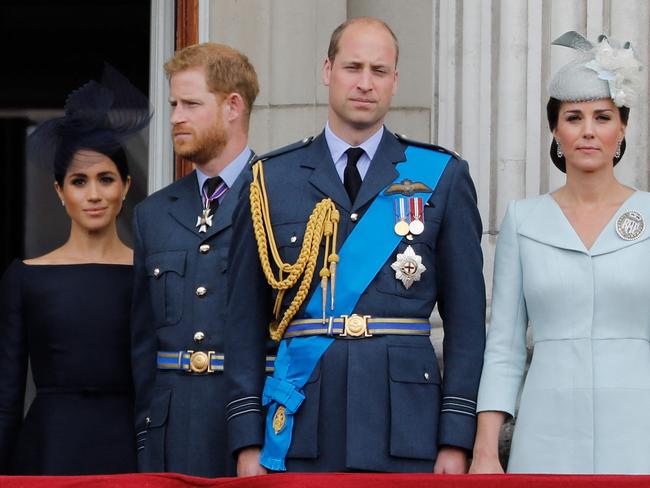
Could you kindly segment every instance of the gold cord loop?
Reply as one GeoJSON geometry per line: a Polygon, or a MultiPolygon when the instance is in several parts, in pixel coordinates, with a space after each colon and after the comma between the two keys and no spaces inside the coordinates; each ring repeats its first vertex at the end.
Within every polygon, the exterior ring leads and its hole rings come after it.
{"type": "Polygon", "coordinates": [[[325,250],[322,268],[319,273],[323,296],[323,321],[326,315],[327,281],[331,281],[331,309],[334,307],[336,264],[339,258],[336,252],[336,241],[338,232],[339,213],[331,199],[324,199],[316,204],[308,220],[300,252],[296,262],[292,264],[283,262],[274,237],[266,188],[262,161],[258,161],[253,167],[253,181],[250,187],[251,214],[261,265],[268,283],[274,289],[278,291],[274,307],[275,320],[270,324],[270,333],[273,340],[280,341],[288,325],[307,297],[317,262],[321,242],[325,237],[325,250]],[[296,294],[280,320],[281,304],[286,291],[294,287],[302,277],[296,294]],[[276,277],[270,262],[269,250],[274,263],[278,270],[276,277]]]}

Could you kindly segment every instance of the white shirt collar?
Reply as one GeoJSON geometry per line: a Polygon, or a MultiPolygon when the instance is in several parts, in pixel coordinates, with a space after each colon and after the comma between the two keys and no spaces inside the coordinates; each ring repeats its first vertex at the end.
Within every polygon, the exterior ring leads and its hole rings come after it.
{"type": "Polygon", "coordinates": [[[384,127],[382,126],[372,135],[358,146],[352,146],[340,138],[332,131],[328,121],[325,127],[325,137],[333,160],[335,164],[339,161],[347,149],[351,147],[361,147],[365,152],[369,159],[372,160],[376,152],[384,132],[384,127]]]}

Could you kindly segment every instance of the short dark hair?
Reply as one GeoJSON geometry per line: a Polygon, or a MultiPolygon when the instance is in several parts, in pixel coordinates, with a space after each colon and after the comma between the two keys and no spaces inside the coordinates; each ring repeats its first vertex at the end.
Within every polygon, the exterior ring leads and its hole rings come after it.
{"type": "MultiPolygon", "coordinates": [[[[553,97],[550,97],[547,106],[547,116],[549,127],[552,133],[557,128],[562,101],[553,97]]],[[[566,173],[566,160],[564,156],[558,158],[557,151],[557,142],[554,137],[551,142],[550,153],[552,161],[559,170],[566,173]]],[[[623,106],[618,108],[620,117],[623,124],[627,126],[630,111],[629,107],[623,106]]],[[[620,155],[612,160],[614,167],[622,158],[625,152],[626,146],[626,141],[624,137],[621,143],[620,155]]]]}
{"type": "Polygon", "coordinates": [[[333,32],[331,36],[327,55],[330,62],[333,62],[338,52],[340,39],[343,33],[349,26],[357,23],[376,24],[385,28],[390,34],[394,42],[396,52],[395,65],[397,65],[399,54],[399,44],[396,36],[387,23],[380,19],[373,17],[355,17],[347,20],[338,26],[333,32]]]}

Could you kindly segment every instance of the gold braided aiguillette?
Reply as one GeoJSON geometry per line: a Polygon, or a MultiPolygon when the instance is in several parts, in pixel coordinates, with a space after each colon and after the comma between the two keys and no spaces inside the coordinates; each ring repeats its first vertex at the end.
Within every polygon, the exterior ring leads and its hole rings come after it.
{"type": "Polygon", "coordinates": [[[281,258],[276,243],[270,218],[270,213],[264,178],[263,163],[259,160],[253,167],[253,181],[250,186],[251,215],[261,263],[267,281],[273,289],[278,291],[274,307],[275,320],[270,325],[270,334],[273,340],[280,341],[289,323],[307,297],[315,269],[322,240],[325,239],[325,250],[322,267],[319,273],[321,280],[323,315],[323,322],[326,321],[327,290],[329,281],[331,288],[331,298],[330,309],[334,308],[336,265],[339,260],[336,244],[340,215],[331,199],[326,198],[316,204],[308,220],[299,256],[294,264],[284,263],[281,258]],[[285,292],[296,285],[302,275],[302,279],[295,296],[279,321],[281,310],[281,305],[285,292]],[[269,250],[278,271],[277,278],[270,263],[269,250]]]}

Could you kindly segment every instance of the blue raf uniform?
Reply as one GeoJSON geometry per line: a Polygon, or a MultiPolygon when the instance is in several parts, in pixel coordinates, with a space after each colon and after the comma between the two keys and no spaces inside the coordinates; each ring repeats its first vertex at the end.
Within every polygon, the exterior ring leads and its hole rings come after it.
{"type": "Polygon", "coordinates": [[[152,195],[135,208],[134,216],[135,254],[135,276],[132,321],[132,360],[136,399],[136,427],[138,446],[138,469],[145,472],[169,471],[204,477],[234,475],[234,463],[226,448],[224,409],[226,399],[223,360],[226,313],[227,276],[229,272],[228,249],[235,240],[232,230],[232,216],[250,173],[249,161],[253,155],[247,147],[220,175],[229,187],[205,232],[200,232],[197,220],[203,208],[200,192],[201,179],[195,171],[152,195]]]}
{"type": "MultiPolygon", "coordinates": [[[[342,256],[348,239],[379,195],[398,178],[397,166],[406,159],[405,152],[416,145],[425,158],[443,155],[447,161],[436,187],[424,206],[423,233],[398,237],[396,249],[380,263],[354,306],[353,314],[370,317],[361,336],[341,335],[344,330],[342,317],[333,318],[325,327],[308,312],[309,305],[305,301],[287,329],[283,343],[290,348],[294,337],[312,333],[334,338],[302,387],[286,394],[287,412],[297,405],[286,462],[287,471],[342,471],[431,472],[440,446],[455,446],[471,450],[474,441],[476,398],[485,341],[485,294],[480,243],[482,228],[476,204],[476,193],[465,161],[441,148],[408,141],[385,130],[368,167],[355,202],[351,203],[332,158],[325,133],[264,156],[263,169],[274,238],[283,262],[295,263],[301,248],[307,220],[315,205],[326,197],[332,199],[340,213],[338,240],[342,256]],[[396,276],[394,265],[410,246],[426,269],[408,289],[396,276]],[[444,322],[444,372],[442,379],[430,339],[427,321],[436,303],[444,322]]],[[[247,199],[243,199],[234,218],[234,232],[238,237],[238,245],[231,248],[231,262],[237,264],[230,274],[229,322],[226,345],[226,376],[230,390],[226,414],[230,450],[236,455],[240,449],[264,444],[265,405],[271,406],[263,372],[265,347],[276,291],[271,291],[261,267],[247,199]]],[[[270,419],[266,435],[272,437],[285,429],[284,417],[270,419]]],[[[364,270],[364,259],[347,264],[342,257],[338,267],[347,266],[350,273],[364,270]]],[[[310,295],[320,293],[318,267],[311,282],[310,295]]],[[[363,244],[370,253],[381,237],[371,235],[363,244]]],[[[297,286],[283,298],[282,310],[286,309],[296,291],[297,286]]],[[[392,229],[394,216],[392,211],[386,215],[392,229]]],[[[338,277],[337,288],[345,286],[338,277]]]]}

